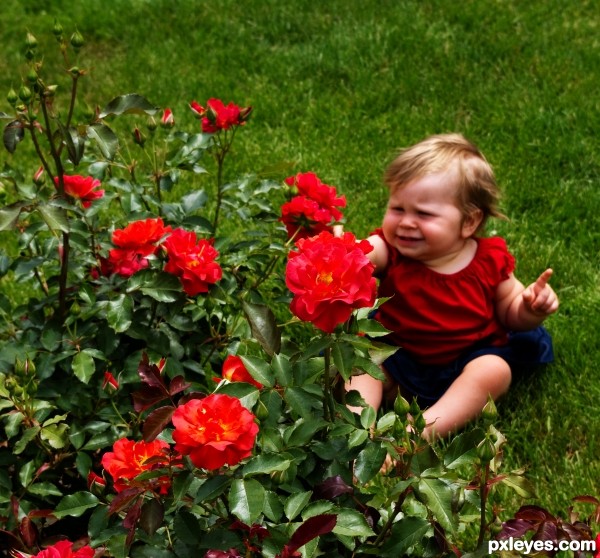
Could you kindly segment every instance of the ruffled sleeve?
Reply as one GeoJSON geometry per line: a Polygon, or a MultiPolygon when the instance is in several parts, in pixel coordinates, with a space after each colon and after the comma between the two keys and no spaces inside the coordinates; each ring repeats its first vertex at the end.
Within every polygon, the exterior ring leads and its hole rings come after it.
{"type": "Polygon", "coordinates": [[[493,284],[497,284],[509,278],[510,274],[515,270],[515,260],[512,254],[509,252],[504,239],[499,237],[492,237],[490,238],[481,238],[478,240],[479,244],[479,249],[478,260],[484,268],[483,270],[487,275],[493,284]]]}

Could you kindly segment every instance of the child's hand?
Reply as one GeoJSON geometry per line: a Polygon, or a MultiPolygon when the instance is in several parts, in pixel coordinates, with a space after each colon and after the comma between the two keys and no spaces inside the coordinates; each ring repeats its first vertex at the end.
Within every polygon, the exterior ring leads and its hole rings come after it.
{"type": "Polygon", "coordinates": [[[555,312],[558,308],[559,304],[558,297],[548,283],[552,274],[552,269],[547,269],[539,276],[537,280],[526,288],[522,294],[523,302],[528,311],[539,316],[547,316],[555,312]]]}

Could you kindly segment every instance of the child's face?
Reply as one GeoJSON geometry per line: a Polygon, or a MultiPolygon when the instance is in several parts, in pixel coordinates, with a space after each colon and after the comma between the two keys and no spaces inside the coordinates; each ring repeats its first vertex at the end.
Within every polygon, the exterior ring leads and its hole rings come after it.
{"type": "Polygon", "coordinates": [[[432,267],[442,264],[451,256],[458,255],[465,245],[465,240],[473,234],[472,227],[465,223],[464,217],[456,202],[456,178],[453,172],[442,172],[417,178],[394,191],[390,196],[387,209],[383,219],[382,228],[385,239],[403,255],[420,261],[432,267]]]}

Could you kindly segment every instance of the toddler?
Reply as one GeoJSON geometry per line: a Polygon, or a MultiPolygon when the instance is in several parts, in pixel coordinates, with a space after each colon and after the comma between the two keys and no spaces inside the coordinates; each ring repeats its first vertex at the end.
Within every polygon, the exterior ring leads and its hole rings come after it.
{"type": "Polygon", "coordinates": [[[515,263],[502,238],[477,236],[489,217],[501,217],[497,207],[499,194],[492,169],[478,148],[459,134],[434,135],[402,151],[387,169],[384,178],[389,190],[389,200],[382,224],[368,239],[374,249],[368,256],[374,265],[379,282],[378,297],[392,297],[380,306],[375,316],[391,333],[384,339],[401,348],[382,365],[388,379],[385,384],[366,374],[352,377],[346,389],[357,390],[368,404],[378,409],[385,394],[398,387],[409,402],[414,396],[425,411],[426,437],[443,436],[463,426],[479,414],[490,396],[495,400],[508,390],[513,370],[519,366],[550,362],[553,358],[551,337],[541,325],[545,318],[558,310],[558,298],[548,283],[553,270],[545,271],[527,288],[513,274],[515,263]]]}

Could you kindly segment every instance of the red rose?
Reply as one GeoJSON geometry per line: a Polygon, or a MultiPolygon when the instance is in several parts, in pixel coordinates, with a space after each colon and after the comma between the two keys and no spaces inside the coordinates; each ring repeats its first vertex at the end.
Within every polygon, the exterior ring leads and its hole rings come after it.
{"type": "Polygon", "coordinates": [[[119,383],[112,373],[109,371],[105,371],[104,376],[104,380],[102,385],[102,389],[111,392],[111,393],[117,391],[119,388],[119,383]]]}
{"type": "Polygon", "coordinates": [[[149,218],[149,219],[132,222],[123,229],[116,229],[112,235],[112,241],[114,245],[124,249],[134,249],[150,247],[157,249],[154,245],[173,229],[169,226],[165,226],[161,218],[149,218]]]}
{"type": "Polygon", "coordinates": [[[285,225],[290,239],[295,233],[299,239],[316,235],[323,231],[332,231],[332,223],[340,220],[344,216],[338,208],[347,206],[345,196],[337,196],[336,189],[323,183],[315,173],[308,173],[301,173],[285,179],[285,183],[297,189],[298,195],[282,206],[282,215],[280,219],[285,225]]]}
{"type": "Polygon", "coordinates": [[[132,222],[123,229],[116,229],[112,235],[112,241],[118,248],[110,250],[108,259],[101,262],[101,270],[104,275],[115,273],[127,278],[140,270],[147,268],[149,264],[148,257],[156,252],[158,248],[157,243],[172,230],[170,226],[165,226],[161,218],[149,218],[149,219],[132,222]]]}
{"type": "Polygon", "coordinates": [[[176,451],[188,456],[196,467],[212,470],[218,469],[224,465],[235,465],[251,454],[259,428],[252,413],[245,408],[237,398],[222,394],[212,394],[203,399],[193,399],[178,407],[173,414],[172,421],[175,428],[173,435],[176,451]]]}
{"type": "MultiPolygon", "coordinates": [[[[86,208],[90,206],[92,201],[96,199],[102,198],[104,194],[104,190],[95,190],[102,184],[99,180],[89,176],[85,177],[78,175],[63,175],[64,192],[71,197],[78,198],[82,201],[82,205],[86,208]]],[[[58,188],[59,182],[59,178],[54,176],[54,183],[58,188]]]]}
{"type": "Polygon", "coordinates": [[[208,292],[209,286],[220,280],[222,276],[222,268],[214,261],[219,252],[212,246],[212,242],[204,239],[198,240],[196,234],[182,229],[175,229],[172,234],[162,243],[168,254],[168,260],[164,268],[165,271],[179,277],[185,292],[190,296],[194,296],[200,293],[208,292]]]}
{"type": "Polygon", "coordinates": [[[357,243],[355,236],[348,232],[339,238],[326,231],[316,236],[299,240],[296,244],[298,252],[290,252],[286,272],[286,284],[294,295],[290,307],[292,313],[302,320],[310,322],[320,329],[328,333],[333,332],[336,326],[346,321],[354,309],[373,306],[376,296],[376,281],[373,277],[374,266],[365,255],[373,249],[370,243],[365,240],[357,243]]]}
{"type": "Polygon", "coordinates": [[[95,552],[89,545],[83,546],[73,553],[73,542],[62,540],[46,548],[37,554],[32,556],[21,553],[17,551],[14,555],[18,558],[93,558],[95,552]]]}
{"type": "Polygon", "coordinates": [[[232,382],[244,382],[249,383],[262,390],[263,385],[255,380],[250,374],[244,365],[240,357],[229,354],[223,363],[222,370],[222,377],[232,382]]]}
{"type": "Polygon", "coordinates": [[[190,102],[191,108],[201,120],[202,131],[206,133],[215,133],[221,130],[226,130],[234,126],[239,126],[244,125],[248,118],[252,109],[251,107],[240,107],[231,102],[227,106],[219,99],[210,98],[207,102],[206,109],[195,101],[190,102]]]}
{"type": "MultiPolygon", "coordinates": [[[[168,443],[158,440],[150,442],[136,441],[123,438],[116,441],[113,446],[113,451],[104,454],[101,462],[103,467],[113,478],[115,491],[120,492],[131,486],[134,478],[143,472],[166,466],[170,461],[166,451],[169,447],[168,443]]],[[[166,476],[144,482],[156,484],[162,493],[167,493],[171,481],[166,476]]]]}

